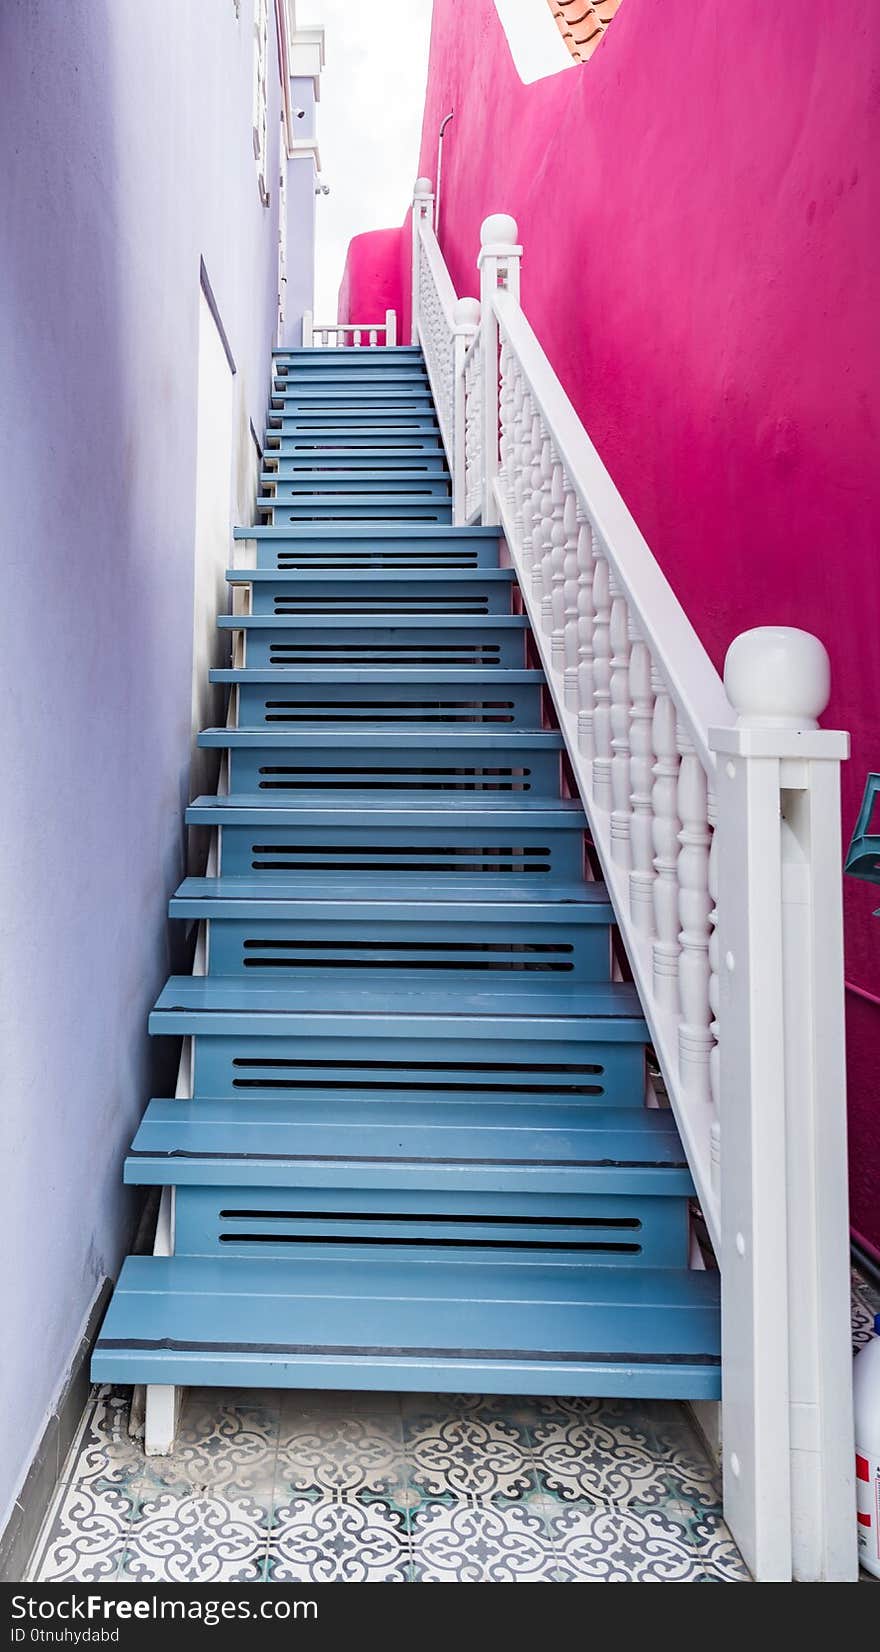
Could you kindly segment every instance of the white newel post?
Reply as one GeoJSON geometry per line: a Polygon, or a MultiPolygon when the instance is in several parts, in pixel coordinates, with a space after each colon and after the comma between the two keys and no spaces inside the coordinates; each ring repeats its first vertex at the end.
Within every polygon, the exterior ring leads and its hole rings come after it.
{"type": "Polygon", "coordinates": [[[482,524],[498,524],[500,516],[493,486],[499,469],[499,398],[498,327],[493,305],[494,296],[499,291],[509,291],[515,301],[519,302],[522,247],[517,244],[518,227],[514,218],[506,214],[492,214],[481,225],[481,248],[478,260],[481,282],[481,339],[483,432],[482,437],[483,487],[482,524]]]}
{"type": "Polygon", "coordinates": [[[303,316],[302,327],[302,346],[310,349],[313,345],[313,312],[310,310],[306,310],[303,316]]]}
{"type": "Polygon", "coordinates": [[[431,180],[420,176],[415,182],[412,215],[412,298],[411,343],[416,346],[419,342],[420,292],[420,242],[419,237],[420,227],[423,221],[433,225],[434,196],[431,180]]]}
{"type": "Polygon", "coordinates": [[[454,326],[453,335],[454,345],[453,382],[454,387],[452,476],[453,482],[453,524],[462,526],[467,520],[466,497],[466,394],[464,364],[465,355],[479,327],[481,310],[479,301],[473,298],[462,298],[457,301],[453,312],[454,326]]]}
{"type": "Polygon", "coordinates": [[[759,1579],[849,1581],[857,1574],[850,1349],[839,767],[849,750],[846,734],[818,728],[817,719],[829,700],[829,657],[818,639],[800,630],[766,627],[738,636],[728,652],[724,681],[738,724],[708,731],[717,760],[715,807],[716,825],[718,1005],[719,1044],[724,1486],[725,1515],[752,1571],[759,1579]]]}
{"type": "Polygon", "coordinates": [[[385,316],[385,342],[387,346],[395,346],[397,342],[397,317],[396,310],[387,308],[385,316]]]}

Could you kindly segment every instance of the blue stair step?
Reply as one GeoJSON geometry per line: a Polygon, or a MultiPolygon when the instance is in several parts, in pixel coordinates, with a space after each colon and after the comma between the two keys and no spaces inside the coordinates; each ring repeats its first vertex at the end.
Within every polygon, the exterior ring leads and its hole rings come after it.
{"type": "Polygon", "coordinates": [[[331,567],[448,570],[475,568],[497,568],[499,559],[498,535],[494,530],[456,529],[446,524],[399,525],[379,522],[368,527],[360,523],[314,524],[237,528],[233,536],[238,540],[252,540],[256,542],[259,567],[293,570],[331,567]]]}
{"type": "Polygon", "coordinates": [[[374,492],[386,498],[398,492],[410,499],[417,497],[446,498],[450,495],[449,475],[418,473],[411,469],[399,471],[387,466],[384,470],[343,469],[320,473],[313,470],[306,475],[280,476],[274,471],[263,472],[260,485],[274,489],[271,495],[263,495],[264,500],[269,497],[279,501],[296,501],[303,497],[312,498],[326,487],[335,498],[350,493],[360,495],[374,492]]]}
{"type": "Polygon", "coordinates": [[[612,982],[584,984],[538,978],[525,984],[459,985],[447,978],[403,980],[394,972],[378,972],[368,980],[339,970],[331,980],[270,982],[195,975],[170,977],[150,1017],[150,1032],[175,1036],[207,1033],[218,1038],[240,1034],[261,1038],[285,1038],[291,1035],[361,1037],[410,1040],[422,1031],[425,1037],[461,1041],[497,1037],[555,1042],[642,1043],[648,1036],[635,989],[627,983],[612,982]]]}
{"type": "Polygon", "coordinates": [[[252,730],[223,727],[203,730],[196,743],[202,748],[227,750],[229,754],[231,791],[268,792],[328,788],[378,792],[558,794],[563,737],[550,730],[518,730],[469,726],[447,729],[428,724],[400,728],[362,723],[348,729],[266,728],[252,730]]]}
{"type": "Polygon", "coordinates": [[[712,1273],[683,1270],[592,1267],[580,1257],[488,1260],[403,1246],[377,1253],[361,1247],[314,1244],[289,1261],[228,1257],[132,1257],[126,1261],[94,1351],[92,1373],[94,1381],[335,1388],[586,1394],[717,1398],[720,1391],[718,1281],[712,1273]]]}
{"type": "MultiPolygon", "coordinates": [[[[692,1197],[693,1185],[671,1113],[643,1108],[583,1107],[554,1098],[514,1102],[454,1095],[430,1102],[375,1097],[366,1091],[334,1097],[331,1108],[325,1093],[298,1093],[291,1098],[155,1099],[150,1102],[125,1164],[125,1181],[132,1184],[249,1187],[321,1187],[331,1175],[335,1187],[386,1188],[585,1195],[662,1200],[692,1197]]],[[[610,1257],[638,1257],[646,1248],[642,1221],[612,1211],[606,1219],[610,1257]]]]}
{"type": "Polygon", "coordinates": [[[518,900],[515,892],[494,889],[490,899],[481,900],[481,888],[472,888],[468,898],[460,884],[444,891],[438,880],[403,899],[401,890],[371,878],[357,883],[351,878],[334,892],[323,879],[311,880],[308,888],[277,884],[269,891],[259,882],[229,878],[187,880],[170,902],[170,916],[208,923],[208,973],[282,979],[340,970],[367,975],[397,971],[416,978],[427,974],[502,983],[507,980],[523,982],[542,974],[584,982],[607,981],[610,971],[609,923],[612,917],[604,890],[587,884],[564,900],[542,899],[518,900]]]}
{"type": "Polygon", "coordinates": [[[306,373],[299,369],[275,373],[273,380],[273,394],[302,393],[309,395],[322,390],[334,391],[338,390],[359,398],[363,392],[369,394],[373,389],[380,388],[389,393],[408,393],[411,389],[430,399],[430,387],[424,367],[416,363],[392,366],[377,363],[366,367],[323,365],[306,373]]]}
{"type": "Polygon", "coordinates": [[[275,524],[315,521],[376,520],[395,520],[414,523],[451,522],[451,503],[441,500],[433,500],[423,495],[401,494],[347,495],[337,494],[304,495],[293,501],[277,501],[261,496],[257,501],[257,510],[273,517],[275,524]]]}
{"type": "Polygon", "coordinates": [[[264,453],[264,464],[272,464],[263,480],[308,478],[322,484],[341,470],[345,473],[368,474],[373,470],[384,476],[441,476],[449,480],[449,471],[445,455],[440,448],[407,451],[391,446],[349,447],[327,444],[317,449],[313,446],[306,451],[299,451],[295,441],[289,438],[278,438],[277,453],[264,453]]]}
{"type": "Polygon", "coordinates": [[[451,503],[440,500],[433,501],[423,495],[403,494],[317,494],[300,496],[296,501],[276,501],[261,496],[257,501],[257,510],[272,515],[275,524],[311,521],[378,520],[395,520],[414,523],[451,521],[451,503]]]}
{"type": "Polygon", "coordinates": [[[215,668],[208,673],[212,682],[238,688],[238,726],[253,728],[263,726],[347,725],[368,721],[403,727],[412,724],[540,727],[543,676],[539,671],[447,668],[402,668],[283,667],[215,668]]]}
{"type": "Polygon", "coordinates": [[[327,451],[340,450],[347,455],[369,452],[380,446],[386,451],[399,454],[428,455],[446,462],[439,425],[431,420],[407,421],[371,421],[367,427],[362,421],[346,422],[335,426],[325,421],[313,424],[277,413],[268,422],[264,432],[264,444],[270,456],[274,453],[294,457],[320,457],[327,451]]]}
{"type": "Polygon", "coordinates": [[[358,410],[367,413],[375,406],[390,402],[408,407],[412,404],[424,406],[434,413],[434,405],[426,375],[420,373],[412,379],[402,374],[383,374],[373,381],[365,375],[341,375],[338,383],[326,383],[315,377],[296,376],[276,380],[271,400],[316,407],[358,403],[358,410]]]}
{"type": "Polygon", "coordinates": [[[301,570],[236,569],[226,571],[229,584],[251,587],[251,609],[254,614],[345,613],[368,619],[375,613],[385,617],[402,614],[472,615],[511,614],[512,571],[507,569],[417,570],[385,569],[358,571],[339,568],[310,575],[301,570]]]}
{"type": "Polygon", "coordinates": [[[246,877],[187,877],[170,900],[170,914],[174,918],[194,919],[222,917],[255,919],[301,918],[391,918],[418,923],[447,918],[460,902],[480,924],[506,918],[525,924],[538,923],[610,925],[615,917],[603,883],[556,882],[548,889],[546,883],[526,878],[477,878],[462,882],[449,878],[433,881],[419,873],[409,885],[400,875],[388,880],[376,875],[367,881],[345,873],[312,875],[289,878],[267,890],[264,882],[246,877]]]}
{"type": "Polygon", "coordinates": [[[267,883],[296,874],[386,875],[448,881],[537,879],[546,884],[583,879],[585,816],[577,803],[510,793],[420,795],[413,797],[352,790],[327,793],[262,793],[199,797],[188,807],[187,824],[219,828],[223,875],[256,877],[267,883]]]}
{"type": "Polygon", "coordinates": [[[521,616],[456,616],[455,620],[442,623],[434,615],[407,615],[398,623],[384,623],[375,615],[367,622],[360,616],[312,614],[305,620],[290,616],[256,615],[220,615],[218,627],[245,634],[247,666],[307,665],[456,667],[521,668],[525,665],[525,645],[528,622],[521,616]]]}

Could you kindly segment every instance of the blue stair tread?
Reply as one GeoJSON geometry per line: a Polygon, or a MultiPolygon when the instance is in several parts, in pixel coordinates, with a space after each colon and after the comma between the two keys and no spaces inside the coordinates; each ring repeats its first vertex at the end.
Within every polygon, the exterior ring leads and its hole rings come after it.
{"type": "Polygon", "coordinates": [[[519,921],[612,923],[613,911],[603,883],[555,883],[518,874],[482,876],[475,874],[460,882],[447,873],[436,879],[422,872],[402,873],[389,878],[378,875],[353,877],[350,872],[316,874],[311,871],[271,881],[246,877],[188,877],[180,885],[169,903],[172,917],[242,917],[270,920],[286,917],[377,917],[424,920],[456,917],[455,908],[464,903],[477,922],[508,916],[519,921]]]}
{"type": "Polygon", "coordinates": [[[310,584],[344,584],[352,582],[379,585],[399,583],[455,585],[484,584],[512,585],[516,580],[512,569],[489,568],[435,569],[422,567],[414,569],[380,567],[359,569],[337,567],[318,571],[298,569],[286,570],[233,568],[226,571],[226,580],[232,584],[289,584],[295,586],[310,584]]]}
{"type": "MultiPolygon", "coordinates": [[[[271,353],[273,358],[291,359],[301,364],[306,364],[324,357],[341,357],[359,360],[366,355],[370,358],[377,355],[391,357],[409,357],[422,359],[422,350],[419,344],[341,346],[273,346],[271,353]]],[[[369,332],[371,326],[367,323],[363,330],[369,332]]],[[[377,326],[385,324],[377,322],[377,326]]]]}
{"type": "Polygon", "coordinates": [[[375,482],[406,481],[420,484],[420,491],[436,490],[435,496],[441,497],[444,488],[448,493],[450,482],[448,472],[432,474],[416,471],[412,467],[389,464],[371,470],[364,467],[352,469],[341,465],[316,468],[310,465],[300,464],[290,475],[280,474],[274,468],[264,471],[260,478],[262,486],[316,483],[309,491],[335,491],[329,484],[341,481],[368,484],[375,482]]]}
{"type": "Polygon", "coordinates": [[[373,612],[369,614],[356,613],[293,615],[247,615],[220,614],[217,621],[218,627],[224,630],[292,630],[343,629],[355,631],[385,631],[406,632],[414,630],[453,630],[475,631],[480,635],[500,630],[504,632],[522,632],[528,630],[529,620],[523,615],[464,615],[404,614],[373,612]]]}
{"type": "Polygon", "coordinates": [[[128,1257],[95,1347],[91,1375],[96,1381],[346,1388],[370,1387],[674,1396],[717,1398],[720,1388],[718,1277],[697,1270],[620,1268],[519,1256],[500,1261],[458,1255],[454,1260],[401,1245],[371,1252],[362,1246],[298,1245],[295,1259],[128,1257]]]}
{"type": "Polygon", "coordinates": [[[280,443],[278,448],[269,447],[264,458],[286,463],[292,460],[299,469],[317,468],[334,461],[340,461],[346,466],[357,460],[365,462],[375,459],[389,459],[408,468],[422,464],[426,459],[440,468],[431,474],[450,474],[442,448],[409,450],[398,445],[394,446],[378,443],[374,446],[342,444],[335,447],[324,442],[319,449],[302,452],[290,448],[289,443],[299,441],[298,437],[290,437],[270,428],[266,433],[268,441],[280,443]]]}
{"type": "Polygon", "coordinates": [[[445,686],[458,683],[481,685],[490,685],[501,693],[505,687],[514,685],[537,686],[544,683],[544,675],[540,670],[508,667],[447,667],[421,664],[408,666],[316,666],[213,668],[209,672],[210,682],[251,684],[270,683],[286,685],[299,684],[419,684],[445,686]]]}
{"type": "Polygon", "coordinates": [[[488,986],[422,970],[412,979],[404,971],[373,971],[366,980],[361,972],[336,971],[330,979],[265,983],[251,978],[197,975],[171,976],[160,994],[150,1020],[150,1032],[238,1032],[244,1029],[261,1036],[289,1036],[312,1028],[356,1034],[360,1029],[383,1036],[419,1036],[428,1028],[445,1037],[485,1036],[492,1026],[513,1036],[539,1034],[550,1037],[586,1036],[612,1042],[643,1042],[648,1036],[635,988],[626,983],[571,983],[541,978],[488,986]]]}
{"type": "Polygon", "coordinates": [[[378,489],[364,494],[324,492],[317,490],[302,493],[294,499],[279,499],[269,496],[259,496],[255,507],[260,511],[268,511],[301,508],[308,505],[341,506],[352,509],[359,507],[375,507],[379,505],[387,505],[399,510],[408,507],[419,507],[435,509],[451,509],[448,497],[423,493],[388,493],[378,489]]]}
{"type": "Polygon", "coordinates": [[[463,543],[472,538],[500,540],[498,527],[478,525],[464,528],[438,523],[410,524],[347,522],[339,524],[291,524],[285,527],[267,526],[239,526],[233,529],[233,538],[243,540],[259,538],[280,539],[378,540],[395,539],[409,539],[419,541],[435,539],[463,543]]]}
{"type": "Polygon", "coordinates": [[[549,828],[586,829],[586,817],[581,805],[574,800],[505,794],[481,793],[478,801],[466,794],[426,799],[421,795],[405,800],[387,801],[373,792],[355,789],[336,792],[331,803],[325,793],[302,791],[282,804],[267,801],[264,793],[236,793],[198,796],[188,807],[186,817],[189,824],[334,825],[363,827],[366,809],[369,813],[369,821],[377,826],[470,825],[512,828],[549,828]]]}
{"type": "Polygon", "coordinates": [[[197,743],[202,748],[285,749],[318,748],[322,750],[361,748],[440,749],[461,750],[463,755],[471,748],[561,750],[564,744],[561,734],[552,730],[521,728],[486,728],[480,725],[440,729],[431,724],[409,726],[405,729],[395,729],[381,723],[358,722],[349,729],[278,729],[221,727],[204,729],[198,736],[197,743]]]}
{"type": "Polygon", "coordinates": [[[635,1107],[573,1107],[551,1102],[510,1103],[462,1098],[443,1101],[368,1100],[361,1096],[296,1095],[290,1098],[151,1100],[135,1138],[125,1168],[125,1181],[137,1184],[303,1186],[308,1172],[331,1168],[335,1183],[344,1175],[346,1185],[391,1187],[390,1172],[400,1178],[392,1185],[501,1189],[690,1197],[694,1188],[671,1112],[635,1107]]]}

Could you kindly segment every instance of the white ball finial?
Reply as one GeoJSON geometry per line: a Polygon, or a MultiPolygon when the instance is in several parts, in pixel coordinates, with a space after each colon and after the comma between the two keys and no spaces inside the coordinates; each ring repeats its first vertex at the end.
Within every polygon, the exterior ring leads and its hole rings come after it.
{"type": "Polygon", "coordinates": [[[433,184],[430,178],[420,177],[416,181],[414,187],[414,195],[418,197],[430,196],[433,192],[433,184]]]}
{"type": "Polygon", "coordinates": [[[453,321],[456,326],[478,325],[481,317],[480,301],[472,297],[463,297],[457,300],[453,308],[453,321]]]}
{"type": "Polygon", "coordinates": [[[728,650],[724,668],[724,685],[740,726],[769,726],[814,729],[830,698],[830,663],[828,653],[821,641],[811,633],[795,628],[768,626],[745,631],[735,639],[728,650]]]}
{"type": "Polygon", "coordinates": [[[516,220],[511,215],[503,213],[496,213],[486,217],[481,225],[480,238],[482,247],[493,245],[516,245],[518,238],[518,228],[516,220]]]}

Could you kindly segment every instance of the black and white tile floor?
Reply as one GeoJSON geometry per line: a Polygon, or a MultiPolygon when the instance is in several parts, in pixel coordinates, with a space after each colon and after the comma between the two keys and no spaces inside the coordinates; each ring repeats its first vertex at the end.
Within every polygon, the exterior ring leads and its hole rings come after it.
{"type": "MultiPolygon", "coordinates": [[[[748,1581],[748,1574],[722,1519],[719,1482],[684,1408],[673,1403],[266,1391],[190,1390],[187,1396],[174,1454],[149,1460],[128,1431],[128,1393],[97,1390],[87,1410],[30,1564],[31,1581],[497,1581],[748,1581]]],[[[854,1282],[854,1343],[868,1339],[875,1300],[869,1286],[854,1282]]]]}

